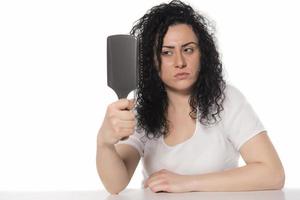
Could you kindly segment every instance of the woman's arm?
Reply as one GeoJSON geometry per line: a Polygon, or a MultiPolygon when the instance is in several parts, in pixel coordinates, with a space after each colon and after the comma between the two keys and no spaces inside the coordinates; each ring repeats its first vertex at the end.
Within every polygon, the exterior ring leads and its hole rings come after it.
{"type": "Polygon", "coordinates": [[[274,147],[273,146],[267,134],[264,132],[257,135],[251,139],[247,142],[241,147],[240,152],[246,164],[246,166],[241,167],[217,173],[213,173],[201,175],[191,176],[192,185],[191,190],[200,191],[234,191],[257,190],[276,189],[280,189],[284,186],[285,176],[283,167],[274,147]]]}
{"type": "Polygon", "coordinates": [[[240,152],[247,166],[245,166],[220,172],[200,175],[180,175],[164,170],[152,174],[146,182],[146,186],[149,186],[154,191],[182,192],[197,191],[238,191],[257,190],[280,189],[284,186],[285,176],[283,167],[274,147],[266,133],[267,132],[262,132],[248,141],[241,147],[240,152]]]}
{"type": "Polygon", "coordinates": [[[123,144],[114,145],[108,146],[99,144],[98,146],[97,144],[96,162],[98,173],[101,180],[107,191],[112,194],[117,194],[126,188],[132,177],[140,159],[140,156],[137,150],[129,145],[123,144]]]}

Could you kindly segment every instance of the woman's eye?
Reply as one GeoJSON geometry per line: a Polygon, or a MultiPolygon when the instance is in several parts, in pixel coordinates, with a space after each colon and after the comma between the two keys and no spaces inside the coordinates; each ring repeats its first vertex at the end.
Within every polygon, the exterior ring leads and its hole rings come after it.
{"type": "Polygon", "coordinates": [[[195,50],[192,48],[187,48],[183,50],[188,53],[191,53],[195,50]]]}
{"type": "Polygon", "coordinates": [[[162,55],[171,55],[174,54],[170,51],[162,51],[162,55]]]}

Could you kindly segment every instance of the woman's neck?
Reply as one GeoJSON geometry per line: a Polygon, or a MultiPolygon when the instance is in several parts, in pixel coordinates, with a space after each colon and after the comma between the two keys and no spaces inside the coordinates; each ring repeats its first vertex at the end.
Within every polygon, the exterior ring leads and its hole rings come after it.
{"type": "Polygon", "coordinates": [[[169,104],[168,109],[169,113],[184,114],[189,113],[191,110],[189,103],[189,100],[190,94],[185,94],[172,91],[167,91],[167,93],[169,104]]]}

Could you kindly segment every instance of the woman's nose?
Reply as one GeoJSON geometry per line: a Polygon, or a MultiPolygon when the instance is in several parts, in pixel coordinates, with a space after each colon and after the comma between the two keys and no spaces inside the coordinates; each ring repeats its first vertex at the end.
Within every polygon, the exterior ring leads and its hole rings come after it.
{"type": "Polygon", "coordinates": [[[186,67],[186,62],[184,57],[182,53],[183,52],[180,52],[176,54],[175,57],[175,67],[178,68],[182,68],[186,67]]]}

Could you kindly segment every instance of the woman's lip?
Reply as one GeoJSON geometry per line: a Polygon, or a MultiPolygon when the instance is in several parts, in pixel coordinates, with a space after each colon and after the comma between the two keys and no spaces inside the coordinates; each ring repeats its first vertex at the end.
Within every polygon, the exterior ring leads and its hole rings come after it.
{"type": "Polygon", "coordinates": [[[177,73],[174,77],[177,79],[182,80],[187,78],[189,74],[190,73],[177,73]]]}
{"type": "Polygon", "coordinates": [[[182,73],[178,73],[173,77],[185,76],[189,75],[189,73],[183,72],[182,73]]]}

